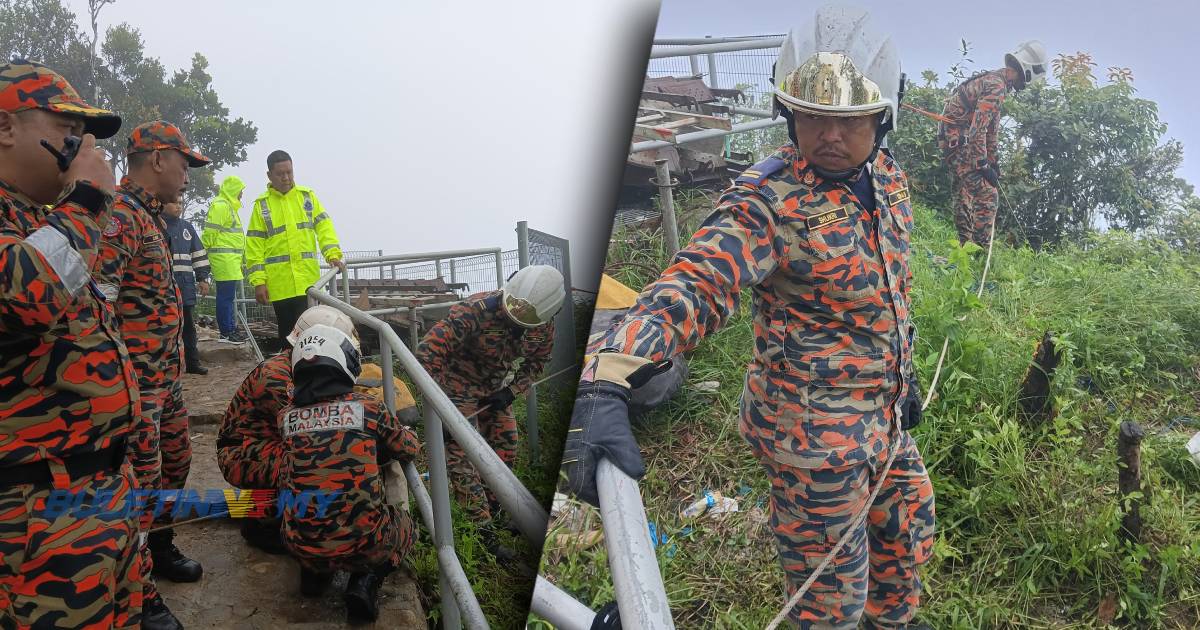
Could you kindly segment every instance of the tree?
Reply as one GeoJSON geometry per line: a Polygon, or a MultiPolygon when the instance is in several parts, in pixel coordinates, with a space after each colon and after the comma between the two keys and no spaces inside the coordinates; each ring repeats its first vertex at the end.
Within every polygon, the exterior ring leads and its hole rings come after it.
{"type": "MultiPolygon", "coordinates": [[[[1107,85],[1097,85],[1091,56],[1084,52],[1060,56],[1051,63],[1060,85],[1036,84],[1006,98],[999,142],[1003,194],[997,229],[1035,247],[1079,239],[1102,220],[1107,226],[1139,231],[1152,229],[1183,204],[1191,188],[1174,174],[1182,162],[1182,146],[1178,141],[1162,139],[1166,131],[1154,102],[1136,97],[1131,69],[1109,67],[1107,85]]],[[[936,145],[937,121],[906,112],[889,141],[896,157],[909,174],[914,196],[950,215],[953,209],[951,176],[936,145]]],[[[908,85],[905,101],[927,111],[939,112],[957,84],[938,86],[933,72],[922,73],[923,85],[908,85]]],[[[962,59],[949,71],[951,76],[964,75],[962,59]]],[[[960,53],[964,59],[969,46],[965,42],[960,53]]]]}
{"type": "MultiPolygon", "coordinates": [[[[190,187],[183,200],[185,212],[199,210],[217,193],[212,173],[226,166],[239,164],[247,159],[246,148],[257,140],[257,130],[253,123],[240,117],[231,119],[229,109],[223,105],[213,85],[206,58],[196,52],[189,68],[169,72],[157,58],[148,56],[139,30],[125,23],[107,28],[97,53],[96,42],[80,30],[76,16],[58,0],[0,0],[0,51],[4,58],[23,57],[44,63],[64,75],[81,94],[122,115],[122,132],[101,144],[120,171],[124,169],[123,157],[129,131],[141,123],[162,119],[180,126],[193,146],[214,161],[210,167],[192,170],[190,187]]],[[[89,16],[95,37],[99,35],[98,11],[114,0],[89,0],[89,16]]]]}

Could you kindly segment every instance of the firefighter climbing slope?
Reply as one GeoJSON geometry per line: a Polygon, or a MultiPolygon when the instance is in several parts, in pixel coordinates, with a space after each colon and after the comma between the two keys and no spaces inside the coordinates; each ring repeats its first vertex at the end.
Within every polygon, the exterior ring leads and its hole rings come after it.
{"type": "MultiPolygon", "coordinates": [[[[555,268],[543,265],[532,265],[517,271],[499,291],[476,294],[451,309],[447,317],[433,326],[423,338],[416,353],[417,358],[464,416],[469,417],[501,459],[511,468],[516,461],[517,425],[511,409],[512,402],[542,373],[552,353],[555,332],[553,318],[562,306],[565,297],[564,278],[555,268]]],[[[457,499],[484,529],[491,536],[490,524],[499,509],[498,501],[485,488],[460,447],[452,439],[447,444],[447,458],[457,499]]],[[[493,551],[506,552],[488,541],[493,551]]]]}
{"type": "Polygon", "coordinates": [[[1047,56],[1044,46],[1038,41],[1023,42],[1014,52],[1005,55],[1005,68],[976,74],[957,86],[947,99],[938,129],[938,144],[954,177],[955,203],[955,222],[960,243],[973,242],[986,249],[990,241],[991,227],[996,215],[999,198],[999,158],[997,150],[997,136],[1002,105],[1009,90],[1020,90],[1035,82],[1044,80],[1047,73],[1047,56]]]}
{"type": "Polygon", "coordinates": [[[934,527],[933,491],[917,448],[906,430],[920,421],[920,397],[912,363],[909,254],[912,213],[906,176],[881,144],[895,124],[903,80],[898,53],[888,38],[872,32],[865,10],[829,6],[816,11],[815,22],[798,25],[784,40],[774,71],[774,109],[787,120],[790,142],[736,179],[710,215],[665,271],[644,289],[626,316],[589,348],[563,457],[571,491],[595,504],[595,465],[604,457],[636,479],[645,470],[629,424],[628,397],[671,357],[694,347],[737,313],[743,289],[751,289],[756,339],[741,401],[740,431],[771,480],[771,521],[790,593],[794,593],[843,537],[849,540],[791,611],[791,622],[805,628],[913,627],[922,589],[916,569],[930,556],[934,527]],[[888,453],[896,454],[885,475],[888,453]]]}

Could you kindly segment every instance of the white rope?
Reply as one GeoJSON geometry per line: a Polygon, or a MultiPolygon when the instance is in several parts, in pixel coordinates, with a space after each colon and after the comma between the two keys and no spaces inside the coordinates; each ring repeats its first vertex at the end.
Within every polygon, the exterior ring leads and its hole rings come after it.
{"type": "MultiPolygon", "coordinates": [[[[897,413],[896,422],[897,436],[889,447],[889,454],[878,482],[865,503],[853,519],[850,526],[827,555],[766,628],[766,630],[775,630],[794,608],[832,561],[836,555],[862,525],[884,483],[897,454],[902,435],[899,424],[899,417],[897,413]]],[[[988,251],[976,298],[982,296],[993,251],[996,218],[998,211],[993,216],[990,228],[988,251]]],[[[944,341],[932,382],[926,398],[922,405],[922,411],[930,404],[947,354],[949,338],[944,341]]],[[[958,321],[966,320],[964,314],[958,321]]]]}

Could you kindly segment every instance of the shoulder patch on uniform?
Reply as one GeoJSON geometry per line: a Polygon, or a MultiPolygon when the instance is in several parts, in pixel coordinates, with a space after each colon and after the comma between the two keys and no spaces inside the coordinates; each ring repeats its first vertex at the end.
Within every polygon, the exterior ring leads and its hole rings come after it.
{"type": "Polygon", "coordinates": [[[756,186],[761,185],[769,176],[782,170],[786,165],[786,161],[780,158],[772,156],[754,165],[742,172],[740,176],[735,179],[735,184],[752,184],[756,186]]]}
{"type": "Polygon", "coordinates": [[[192,240],[191,232],[185,228],[183,231],[182,235],[184,240],[188,241],[192,240]]]}
{"type": "Polygon", "coordinates": [[[848,218],[847,206],[843,206],[836,209],[812,216],[806,218],[807,227],[811,230],[818,229],[848,218]]]}
{"type": "Polygon", "coordinates": [[[887,194],[888,206],[894,206],[902,202],[909,200],[909,195],[908,188],[905,186],[887,194]]]}
{"type": "Polygon", "coordinates": [[[122,231],[123,227],[121,220],[117,214],[111,214],[102,232],[103,236],[108,237],[117,236],[122,231]]]}

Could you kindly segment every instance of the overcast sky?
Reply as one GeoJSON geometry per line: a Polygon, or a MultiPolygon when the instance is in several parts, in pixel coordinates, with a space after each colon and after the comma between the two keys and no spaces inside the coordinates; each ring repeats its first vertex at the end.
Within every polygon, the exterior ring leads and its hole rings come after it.
{"type": "MultiPolygon", "coordinates": [[[[971,42],[975,69],[1001,68],[1004,54],[1026,39],[1041,39],[1052,58],[1059,53],[1090,52],[1097,63],[1094,74],[1103,81],[1109,66],[1131,67],[1138,96],[1158,102],[1161,119],[1168,124],[1167,136],[1180,140],[1185,147],[1185,162],[1179,174],[1194,185],[1200,184],[1200,118],[1196,114],[1200,88],[1196,69],[1200,18],[1200,3],[1189,1],[1142,0],[1137,2],[1014,0],[995,2],[965,2],[961,0],[924,0],[918,3],[889,0],[859,0],[849,3],[870,10],[877,29],[888,32],[898,48],[905,73],[917,78],[923,69],[933,69],[945,80],[947,68],[955,62],[961,37],[971,42]]],[[[760,0],[747,0],[733,4],[723,0],[663,0],[657,31],[657,37],[718,36],[785,33],[798,21],[809,21],[820,2],[782,4],[760,0]]]]}
{"type": "MultiPolygon", "coordinates": [[[[592,288],[608,230],[636,96],[659,3],[650,0],[427,3],[210,0],[169,12],[162,1],[119,0],[101,13],[104,27],[125,21],[140,29],[149,55],[158,57],[169,70],[187,67],[194,51],[207,56],[217,92],[233,115],[254,121],[260,133],[244,164],[217,174],[236,173],[247,182],[250,199],[266,188],[265,156],[280,147],[293,155],[297,182],[314,188],[332,215],[345,249],[377,249],[398,253],[499,246],[514,249],[516,221],[571,239],[575,286],[592,288]]],[[[972,42],[976,68],[1000,67],[1004,53],[1026,38],[1040,38],[1052,54],[1082,50],[1094,54],[1099,77],[1110,64],[1132,67],[1139,95],[1157,101],[1169,135],[1184,142],[1187,157],[1181,175],[1200,183],[1200,120],[1193,114],[1200,86],[1195,79],[1197,3],[1146,1],[1130,4],[1012,0],[988,4],[938,0],[915,3],[859,1],[894,38],[910,77],[929,67],[942,74],[954,60],[960,36],[972,42]]],[[[665,0],[657,27],[658,37],[784,33],[797,20],[808,20],[818,3],[736,2],[709,0],[665,0]]],[[[86,16],[86,0],[66,0],[79,17],[86,16]]]]}
{"type": "MultiPolygon", "coordinates": [[[[515,222],[571,239],[575,287],[594,287],[629,132],[636,93],[657,11],[656,2],[643,0],[502,3],[253,1],[207,0],[202,3],[168,3],[145,0],[119,0],[101,12],[102,27],[127,22],[141,30],[148,55],[158,57],[170,71],[188,66],[195,51],[208,58],[215,88],[233,116],[253,120],[259,131],[258,142],[249,149],[247,162],[217,175],[237,174],[247,182],[246,201],[267,187],[265,157],[279,147],[292,154],[297,183],[314,188],[332,217],[344,248],[401,253],[516,245],[515,222]]],[[[87,0],[66,0],[84,25],[87,0]]]]}

